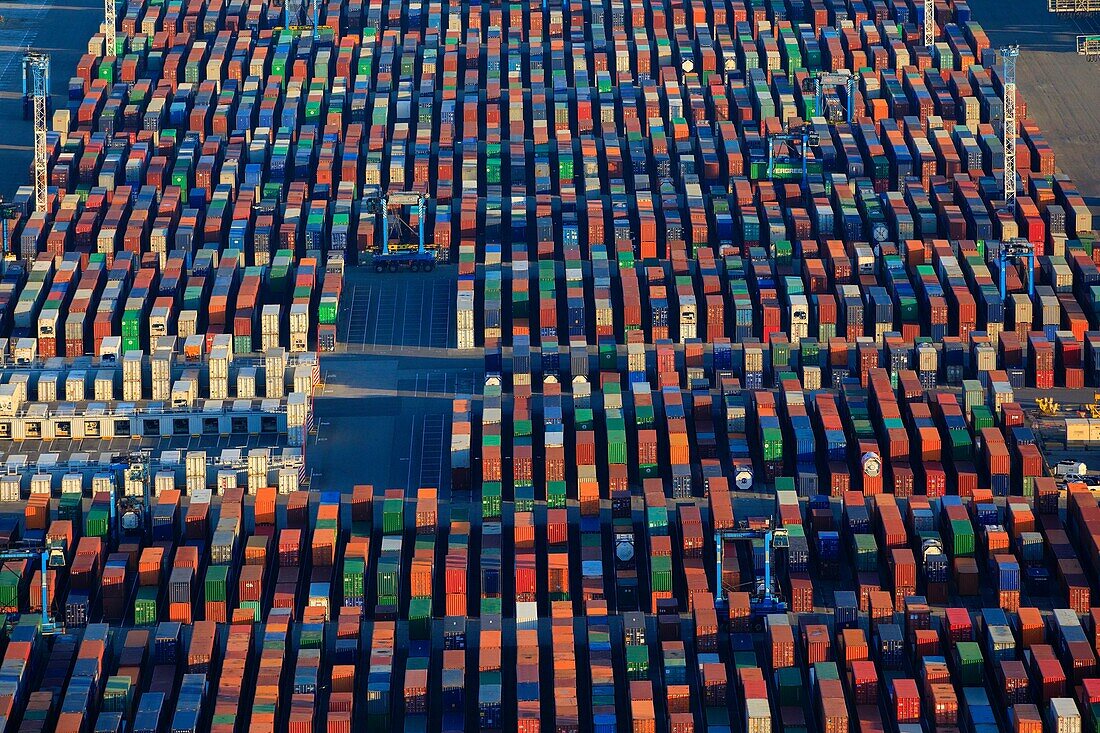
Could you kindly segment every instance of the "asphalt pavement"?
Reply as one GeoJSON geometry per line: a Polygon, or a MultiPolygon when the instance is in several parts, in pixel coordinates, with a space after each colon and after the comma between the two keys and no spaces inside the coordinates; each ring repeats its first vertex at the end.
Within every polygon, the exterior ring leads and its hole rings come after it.
{"type": "Polygon", "coordinates": [[[0,129],[3,133],[0,142],[0,169],[5,173],[0,179],[0,195],[10,199],[19,186],[31,184],[30,166],[33,152],[33,124],[24,118],[22,97],[23,55],[28,48],[49,53],[51,58],[50,73],[52,103],[55,110],[67,105],[69,79],[76,75],[76,66],[80,58],[87,50],[90,37],[98,31],[103,20],[103,3],[95,0],[19,0],[14,2],[0,2],[0,129]]]}
{"type": "Polygon", "coordinates": [[[404,489],[413,497],[418,487],[438,487],[442,496],[450,487],[450,419],[453,398],[478,394],[483,378],[483,359],[479,352],[460,352],[455,348],[454,312],[456,267],[441,266],[431,273],[375,273],[367,268],[350,268],[347,273],[338,336],[338,352],[321,358],[323,384],[315,399],[316,433],[305,450],[314,485],[347,493],[356,483],[404,489]]]}
{"type": "Polygon", "coordinates": [[[1100,64],[1077,55],[1077,35],[1100,34],[1100,17],[1085,15],[1056,15],[1048,12],[1046,0],[970,0],[973,17],[983,26],[994,48],[1017,43],[1022,49],[1017,64],[1017,77],[1019,88],[1027,105],[1028,116],[1037,122],[1047,142],[1054,148],[1057,168],[1069,175],[1078,186],[1096,217],[1100,215],[1100,168],[1096,165],[1100,142],[1100,117],[1097,113],[1097,98],[1100,93],[1100,64]]]}

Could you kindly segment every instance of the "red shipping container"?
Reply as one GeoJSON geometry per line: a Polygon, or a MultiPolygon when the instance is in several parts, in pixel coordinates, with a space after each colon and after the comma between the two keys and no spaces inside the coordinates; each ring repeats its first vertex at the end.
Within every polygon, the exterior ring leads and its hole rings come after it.
{"type": "Polygon", "coordinates": [[[891,687],[891,701],[896,723],[918,723],[920,719],[920,711],[921,701],[919,691],[915,680],[906,678],[892,680],[891,687]]]}

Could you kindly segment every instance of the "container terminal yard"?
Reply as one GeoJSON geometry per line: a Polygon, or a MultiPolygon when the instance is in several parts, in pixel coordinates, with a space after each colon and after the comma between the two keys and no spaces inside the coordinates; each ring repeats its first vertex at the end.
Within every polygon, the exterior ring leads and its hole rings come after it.
{"type": "Polygon", "coordinates": [[[401,730],[638,733],[821,731],[829,733],[1086,733],[1100,730],[1100,460],[1100,251],[1096,251],[1099,31],[1094,0],[994,3],[989,0],[558,0],[486,3],[319,0],[0,1],[0,194],[0,615],[0,729],[76,733],[401,730]]]}

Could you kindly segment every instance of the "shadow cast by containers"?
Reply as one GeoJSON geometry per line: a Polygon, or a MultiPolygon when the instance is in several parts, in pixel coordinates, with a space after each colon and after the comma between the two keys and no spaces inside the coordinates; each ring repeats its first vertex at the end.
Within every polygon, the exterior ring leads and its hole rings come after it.
{"type": "Polygon", "coordinates": [[[54,109],[64,109],[68,102],[68,80],[75,75],[77,62],[87,50],[89,39],[99,30],[103,17],[103,4],[94,0],[29,0],[23,8],[14,3],[0,8],[0,14],[4,19],[0,27],[0,89],[0,194],[9,199],[20,186],[30,185],[33,138],[32,122],[24,119],[21,80],[22,55],[25,47],[49,52],[51,56],[51,96],[54,109]],[[28,19],[36,7],[46,7],[37,24],[31,23],[28,19]]]}

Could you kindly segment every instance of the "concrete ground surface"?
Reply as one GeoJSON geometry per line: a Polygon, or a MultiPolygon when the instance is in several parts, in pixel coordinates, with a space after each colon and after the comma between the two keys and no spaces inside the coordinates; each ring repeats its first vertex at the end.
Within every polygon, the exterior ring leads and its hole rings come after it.
{"type": "Polygon", "coordinates": [[[970,0],[969,5],[995,47],[1018,43],[1022,49],[1017,65],[1018,83],[1028,107],[1028,113],[1039,125],[1046,139],[1055,150],[1057,168],[1068,174],[1078,186],[1096,218],[1100,213],[1100,117],[1097,113],[1097,100],[1100,95],[1100,65],[1076,54],[1076,36],[1080,34],[1100,34],[1100,17],[1054,15],[1047,10],[1046,0],[970,0]]]}
{"type": "Polygon", "coordinates": [[[31,182],[30,167],[33,150],[33,124],[23,118],[22,87],[22,57],[27,48],[51,54],[51,92],[54,109],[63,109],[67,103],[68,80],[75,75],[78,60],[86,52],[89,38],[97,32],[103,19],[103,3],[95,0],[9,0],[0,3],[0,124],[3,134],[0,145],[0,195],[9,198],[18,188],[31,182]]]}
{"type": "Polygon", "coordinates": [[[338,331],[338,353],[323,356],[322,365],[323,386],[315,398],[315,433],[305,451],[313,485],[329,490],[349,491],[356,483],[404,489],[413,497],[418,487],[438,487],[442,496],[449,489],[450,416],[454,397],[479,393],[484,361],[480,352],[459,352],[450,347],[455,343],[454,310],[456,267],[442,265],[432,273],[375,273],[367,267],[347,270],[338,331]]]}
{"type": "Polygon", "coordinates": [[[407,356],[401,359],[370,355],[336,356],[323,361],[324,386],[315,398],[316,435],[311,436],[305,453],[312,484],[317,488],[347,492],[356,484],[407,489],[413,497],[418,486],[439,487],[442,493],[449,485],[450,418],[454,396],[472,395],[481,379],[481,360],[475,357],[442,361],[429,357],[407,356]]]}

